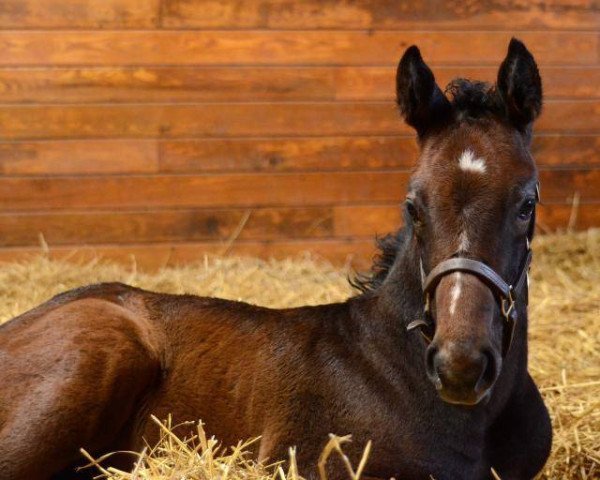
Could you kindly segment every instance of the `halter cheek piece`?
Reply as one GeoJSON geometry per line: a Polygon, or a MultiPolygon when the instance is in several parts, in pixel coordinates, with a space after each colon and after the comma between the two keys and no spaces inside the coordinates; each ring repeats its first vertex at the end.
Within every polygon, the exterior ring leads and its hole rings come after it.
{"type": "MultiPolygon", "coordinates": [[[[420,264],[424,302],[424,318],[411,322],[407,327],[408,331],[419,329],[423,337],[428,344],[432,341],[435,330],[435,324],[431,311],[431,299],[434,295],[437,287],[443,277],[455,272],[466,272],[475,275],[490,289],[499,303],[504,320],[504,326],[502,352],[503,358],[508,352],[513,340],[517,316],[516,302],[523,301],[526,306],[528,302],[528,272],[532,257],[530,243],[533,232],[533,225],[528,234],[526,244],[527,251],[522,263],[515,283],[509,284],[495,271],[483,262],[463,257],[451,258],[443,261],[436,266],[426,275],[423,268],[422,259],[420,259],[420,264]]],[[[536,184],[536,200],[539,201],[539,184],[536,184]]]]}

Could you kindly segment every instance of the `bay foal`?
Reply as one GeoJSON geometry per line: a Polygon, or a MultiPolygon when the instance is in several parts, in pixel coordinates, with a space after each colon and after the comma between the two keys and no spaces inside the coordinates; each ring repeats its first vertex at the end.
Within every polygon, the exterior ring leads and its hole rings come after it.
{"type": "MultiPolygon", "coordinates": [[[[310,307],[274,310],[226,300],[152,293],[120,284],[94,285],[66,292],[0,327],[0,476],[7,480],[65,479],[77,477],[74,469],[80,462],[80,446],[97,456],[113,451],[141,449],[143,436],[153,443],[158,432],[148,421],[150,412],[164,419],[170,412],[177,422],[204,419],[207,431],[230,445],[241,439],[262,435],[255,455],[261,459],[285,459],[289,445],[297,445],[301,472],[313,478],[318,456],[330,432],[355,435],[349,454],[357,458],[367,439],[374,443],[366,474],[372,477],[407,479],[489,479],[492,466],[504,480],[531,478],[541,469],[549,454],[552,433],[547,411],[527,369],[527,270],[534,224],[537,172],[529,150],[532,123],[541,110],[541,82],[534,59],[521,42],[512,39],[495,87],[459,79],[449,86],[449,98],[442,93],[416,47],[407,49],[397,71],[397,100],[406,122],[416,129],[421,147],[420,161],[408,189],[405,228],[381,241],[382,252],[371,278],[358,283],[364,292],[342,303],[310,307]]],[[[123,468],[132,466],[129,456],[116,456],[108,460],[123,468]]],[[[344,471],[334,464],[330,473],[336,478],[344,477],[344,471]]]]}

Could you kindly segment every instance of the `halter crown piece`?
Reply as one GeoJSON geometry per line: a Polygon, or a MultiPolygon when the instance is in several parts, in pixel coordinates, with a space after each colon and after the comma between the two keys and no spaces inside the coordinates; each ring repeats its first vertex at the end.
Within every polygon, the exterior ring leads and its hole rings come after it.
{"type": "MultiPolygon", "coordinates": [[[[491,291],[499,302],[501,311],[505,321],[502,350],[502,355],[506,356],[512,344],[517,318],[516,302],[522,301],[527,306],[528,300],[528,272],[532,258],[531,243],[533,228],[531,228],[526,240],[526,254],[523,260],[515,283],[509,284],[494,270],[484,262],[463,257],[455,257],[447,259],[436,265],[426,276],[421,258],[420,265],[424,304],[423,318],[411,322],[407,327],[408,332],[418,328],[428,345],[432,341],[435,329],[435,323],[430,309],[431,299],[435,295],[435,290],[443,277],[455,272],[466,272],[477,276],[491,291]]],[[[540,202],[539,182],[536,186],[536,201],[540,202]]]]}

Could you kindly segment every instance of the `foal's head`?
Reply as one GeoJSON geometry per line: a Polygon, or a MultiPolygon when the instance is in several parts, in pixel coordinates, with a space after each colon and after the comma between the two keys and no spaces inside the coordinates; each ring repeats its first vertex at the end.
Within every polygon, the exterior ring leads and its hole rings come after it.
{"type": "MultiPolygon", "coordinates": [[[[419,252],[424,277],[444,261],[453,257],[472,259],[490,267],[508,284],[514,284],[523,266],[534,225],[537,173],[529,148],[532,123],[540,112],[542,101],[541,80],[533,57],[522,43],[513,39],[498,73],[497,83],[493,88],[484,83],[456,80],[448,86],[450,100],[437,86],[431,71],[424,62],[417,47],[410,47],[401,59],[397,73],[397,100],[405,121],[417,131],[421,149],[419,165],[411,180],[406,202],[406,218],[419,252]]],[[[507,343],[506,317],[502,313],[502,299],[485,276],[458,268],[447,272],[437,280],[429,298],[433,337],[427,349],[427,372],[443,399],[451,403],[475,404],[487,395],[499,375],[507,343]]]]}

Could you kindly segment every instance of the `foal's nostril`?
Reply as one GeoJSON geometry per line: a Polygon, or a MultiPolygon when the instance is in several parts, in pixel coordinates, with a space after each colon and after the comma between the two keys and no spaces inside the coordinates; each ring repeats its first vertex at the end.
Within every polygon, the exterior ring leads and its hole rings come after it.
{"type": "Polygon", "coordinates": [[[497,373],[496,362],[495,356],[491,350],[486,348],[482,352],[482,368],[481,375],[478,380],[475,386],[475,391],[478,393],[485,391],[490,388],[495,381],[497,373]]]}
{"type": "Polygon", "coordinates": [[[437,357],[438,349],[435,345],[430,345],[426,352],[426,371],[429,378],[434,384],[438,390],[442,388],[441,378],[439,374],[437,357]]]}
{"type": "Polygon", "coordinates": [[[489,390],[496,380],[498,373],[499,359],[491,348],[485,347],[480,350],[470,347],[466,348],[450,344],[446,346],[438,347],[435,343],[430,345],[426,352],[426,374],[445,400],[454,403],[475,403],[489,390]]]}

